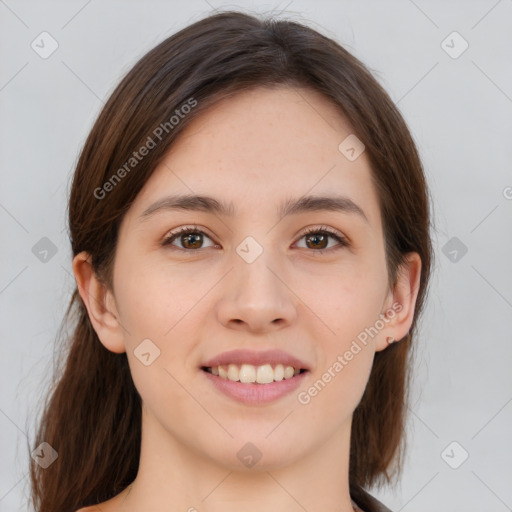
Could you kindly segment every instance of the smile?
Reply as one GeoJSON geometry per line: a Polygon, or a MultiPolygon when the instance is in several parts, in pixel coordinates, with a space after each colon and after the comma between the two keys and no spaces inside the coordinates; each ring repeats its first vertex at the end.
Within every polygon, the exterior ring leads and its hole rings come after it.
{"type": "Polygon", "coordinates": [[[275,401],[291,393],[297,389],[309,372],[305,369],[299,370],[291,366],[278,365],[274,368],[270,365],[255,366],[242,364],[241,366],[231,364],[227,366],[211,367],[201,367],[202,373],[216,389],[225,395],[239,402],[249,405],[264,405],[275,401]],[[214,374],[218,370],[219,375],[214,374]]]}
{"type": "Polygon", "coordinates": [[[306,371],[305,369],[297,369],[292,366],[279,364],[274,365],[266,364],[258,366],[244,363],[240,365],[232,364],[209,367],[203,367],[203,370],[220,377],[234,382],[266,384],[274,382],[278,382],[284,379],[290,379],[296,375],[306,371]]]}

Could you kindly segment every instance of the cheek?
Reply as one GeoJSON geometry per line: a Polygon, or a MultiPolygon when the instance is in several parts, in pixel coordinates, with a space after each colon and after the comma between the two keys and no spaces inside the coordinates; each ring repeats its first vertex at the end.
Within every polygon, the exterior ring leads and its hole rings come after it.
{"type": "Polygon", "coordinates": [[[340,425],[354,410],[360,401],[368,381],[373,362],[374,350],[370,343],[365,344],[349,337],[345,338],[326,348],[324,362],[316,369],[314,377],[301,391],[298,400],[306,409],[311,408],[308,414],[312,417],[324,417],[326,425],[340,425]]]}
{"type": "MultiPolygon", "coordinates": [[[[352,267],[343,270],[338,274],[322,280],[322,286],[313,286],[313,281],[308,279],[306,287],[302,289],[302,293],[307,299],[307,305],[324,323],[339,341],[344,343],[355,337],[362,331],[372,325],[378,320],[387,289],[386,275],[377,272],[373,272],[369,269],[362,271],[352,267]]],[[[316,284],[320,284],[317,279],[316,284]]]]}
{"type": "Polygon", "coordinates": [[[198,283],[194,286],[184,273],[175,268],[172,273],[156,267],[124,261],[124,265],[119,265],[115,289],[120,319],[125,328],[124,335],[126,350],[134,382],[142,397],[161,396],[168,398],[177,385],[171,374],[181,382],[190,377],[190,366],[189,355],[194,343],[193,331],[197,328],[196,307],[201,297],[205,292],[198,283]]]}
{"type": "Polygon", "coordinates": [[[316,379],[311,388],[304,390],[307,395],[305,401],[309,398],[319,406],[318,414],[323,414],[322,410],[332,410],[340,419],[357,406],[365,389],[372,367],[374,355],[374,340],[379,331],[381,310],[387,287],[387,275],[376,272],[359,272],[355,271],[331,280],[330,285],[324,293],[309,294],[315,301],[307,304],[328,327],[331,333],[318,339],[318,345],[321,349],[319,356],[320,363],[315,375],[316,379]],[[339,404],[333,410],[331,404],[339,404]]]}
{"type": "Polygon", "coordinates": [[[160,340],[163,344],[172,334],[173,330],[201,298],[201,290],[189,279],[185,279],[184,273],[176,269],[172,274],[168,271],[160,271],[156,268],[149,268],[133,265],[132,269],[136,268],[137,272],[127,269],[123,275],[122,268],[118,269],[120,278],[116,288],[117,294],[118,311],[122,321],[129,333],[124,332],[129,345],[137,344],[145,338],[160,340]]]}

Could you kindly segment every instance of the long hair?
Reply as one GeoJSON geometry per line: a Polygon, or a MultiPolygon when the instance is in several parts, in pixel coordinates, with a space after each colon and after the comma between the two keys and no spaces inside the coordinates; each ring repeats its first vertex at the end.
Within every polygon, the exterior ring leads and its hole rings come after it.
{"type": "MultiPolygon", "coordinates": [[[[223,12],[205,17],[164,40],[140,59],[125,76],[105,104],[82,149],[72,181],[68,209],[69,234],[73,257],[83,250],[91,253],[93,270],[109,288],[112,284],[112,266],[121,219],[181,131],[206,108],[221,99],[255,87],[293,86],[308,87],[323,94],[350,122],[354,133],[365,145],[382,216],[389,286],[394,285],[406,252],[416,251],[423,261],[412,328],[403,340],[376,354],[368,383],[353,416],[349,473],[350,490],[354,495],[366,487],[388,483],[399,474],[405,443],[404,436],[412,349],[417,323],[425,301],[433,254],[431,244],[429,194],[417,148],[398,109],[367,68],[337,42],[300,23],[255,16],[239,12],[223,12]],[[144,158],[127,168],[126,162],[157,132],[158,141],[144,158]],[[101,197],[106,183],[110,183],[108,197],[101,197]],[[178,122],[169,121],[181,112],[178,122]],[[121,183],[113,179],[123,174],[121,183]]],[[[141,401],[132,380],[126,355],[113,353],[104,348],[90,322],[85,306],[75,287],[64,320],[71,325],[62,367],[57,370],[47,397],[32,447],[47,441],[58,453],[58,457],[46,470],[30,460],[31,500],[37,512],[69,512],[110,499],[133,481],[138,471],[141,434],[141,401]]]]}

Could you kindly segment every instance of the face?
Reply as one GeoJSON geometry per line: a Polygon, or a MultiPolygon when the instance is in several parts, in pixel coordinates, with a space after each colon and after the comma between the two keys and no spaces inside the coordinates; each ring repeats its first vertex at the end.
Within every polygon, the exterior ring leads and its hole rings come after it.
{"type": "MultiPolygon", "coordinates": [[[[113,275],[113,292],[116,316],[125,329],[122,338],[134,381],[144,403],[144,421],[170,440],[226,467],[241,469],[238,451],[249,441],[263,456],[258,465],[270,468],[288,463],[315,452],[324,442],[350,430],[351,418],[367,383],[375,351],[385,347],[385,329],[361,341],[391,307],[378,198],[372,184],[370,164],[364,152],[352,162],[337,148],[351,132],[350,126],[324,97],[307,89],[258,88],[218,103],[190,123],[138,196],[121,223],[113,275]],[[278,349],[301,361],[307,371],[284,382],[290,389],[271,400],[245,402],[219,389],[212,379],[222,379],[201,369],[213,357],[238,349],[259,352],[278,349]],[[166,197],[179,195],[209,196],[225,207],[225,211],[203,207],[174,208],[154,205],[166,197]],[[305,196],[343,198],[336,208],[306,208],[284,209],[305,196]]],[[[240,386],[281,388],[284,384],[235,384],[240,386]]]]}

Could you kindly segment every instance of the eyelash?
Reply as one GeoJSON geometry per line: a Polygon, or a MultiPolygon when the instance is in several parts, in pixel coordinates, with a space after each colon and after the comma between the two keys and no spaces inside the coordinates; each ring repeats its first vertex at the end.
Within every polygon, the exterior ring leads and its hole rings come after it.
{"type": "MultiPolygon", "coordinates": [[[[309,251],[322,254],[327,251],[342,249],[350,246],[350,244],[346,238],[333,231],[325,226],[319,227],[308,228],[299,238],[299,240],[311,234],[319,234],[328,235],[336,240],[340,245],[326,249],[312,249],[309,251]]],[[[197,226],[193,226],[191,226],[180,228],[179,230],[169,234],[161,243],[163,247],[171,246],[173,241],[186,234],[195,233],[205,234],[208,238],[212,239],[208,234],[197,226]]],[[[172,246],[172,249],[175,249],[186,252],[196,252],[202,249],[185,249],[180,247],[172,246]]]]}

